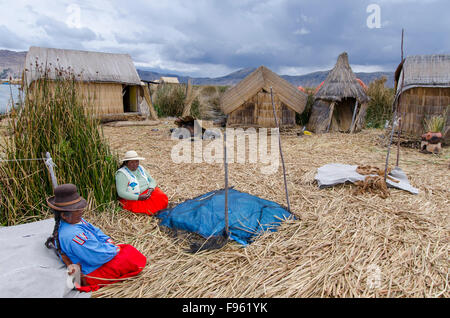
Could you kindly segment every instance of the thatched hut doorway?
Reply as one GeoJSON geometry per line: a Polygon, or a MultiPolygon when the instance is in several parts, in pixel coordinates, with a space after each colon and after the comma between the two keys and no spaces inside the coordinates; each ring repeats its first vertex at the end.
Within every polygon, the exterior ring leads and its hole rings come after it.
{"type": "Polygon", "coordinates": [[[346,132],[350,131],[352,123],[353,116],[354,110],[355,112],[355,107],[358,107],[357,103],[355,98],[345,98],[340,102],[336,104],[333,114],[331,126],[337,128],[335,129],[341,132],[346,132]]]}
{"type": "Polygon", "coordinates": [[[318,90],[315,95],[315,100],[307,127],[307,129],[316,133],[321,133],[330,131],[343,132],[354,132],[360,130],[363,126],[369,99],[364,89],[364,85],[361,81],[357,79],[350,66],[348,60],[348,56],[345,52],[340,55],[336,64],[318,90]]]}
{"type": "Polygon", "coordinates": [[[124,86],[122,94],[123,96],[123,112],[125,113],[134,112],[138,112],[138,95],[137,86],[130,86],[126,85],[128,86],[124,86]]]}

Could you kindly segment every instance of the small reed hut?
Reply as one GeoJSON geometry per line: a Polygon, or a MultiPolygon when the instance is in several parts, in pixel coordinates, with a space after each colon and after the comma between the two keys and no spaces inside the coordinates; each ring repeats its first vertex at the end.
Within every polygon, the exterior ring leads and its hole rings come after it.
{"type": "Polygon", "coordinates": [[[399,113],[402,119],[401,130],[403,134],[419,137],[425,133],[424,121],[430,117],[438,115],[442,116],[446,115],[446,124],[443,133],[444,144],[450,144],[450,55],[417,55],[407,57],[398,67],[395,73],[395,89],[396,93],[394,105],[398,105],[399,113]]]}
{"type": "Polygon", "coordinates": [[[51,81],[61,78],[61,73],[66,72],[73,75],[79,86],[83,98],[89,98],[93,113],[99,116],[113,115],[129,113],[154,113],[148,109],[153,109],[149,95],[145,90],[149,90],[147,85],[141,81],[131,58],[128,54],[118,54],[84,51],[37,47],[30,47],[26,56],[24,72],[24,83],[29,89],[33,90],[33,84],[44,76],[51,81]]]}
{"type": "Polygon", "coordinates": [[[159,82],[159,83],[164,84],[179,84],[179,81],[177,77],[160,77],[159,82]]]}
{"type": "Polygon", "coordinates": [[[369,98],[360,82],[356,77],[349,64],[348,55],[345,51],[339,56],[336,64],[315,94],[315,100],[311,111],[311,115],[306,129],[317,133],[321,133],[331,131],[348,132],[352,133],[361,130],[363,126],[368,105],[369,98]]]}
{"type": "Polygon", "coordinates": [[[236,85],[224,93],[221,98],[220,102],[222,110],[228,117],[227,125],[239,127],[263,127],[267,128],[276,127],[270,91],[272,89],[277,117],[280,127],[296,126],[296,113],[302,113],[305,108],[307,100],[307,95],[291,84],[264,66],[261,66],[236,85]]]}

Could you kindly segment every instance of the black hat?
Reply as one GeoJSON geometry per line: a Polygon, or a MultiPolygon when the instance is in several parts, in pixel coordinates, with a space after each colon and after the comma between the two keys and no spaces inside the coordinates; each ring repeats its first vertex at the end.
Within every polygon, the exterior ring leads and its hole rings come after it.
{"type": "Polygon", "coordinates": [[[83,209],[87,206],[87,201],[79,195],[78,191],[76,186],[72,184],[62,184],[64,185],[57,186],[54,191],[54,196],[47,199],[48,206],[55,210],[60,211],[71,212],[83,209]]]}

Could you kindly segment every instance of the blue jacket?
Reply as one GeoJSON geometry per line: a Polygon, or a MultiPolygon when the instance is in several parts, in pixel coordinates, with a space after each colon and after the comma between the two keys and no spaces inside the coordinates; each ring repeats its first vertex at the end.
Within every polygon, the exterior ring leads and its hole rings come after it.
{"type": "Polygon", "coordinates": [[[82,219],[80,223],[74,224],[70,224],[61,220],[59,231],[59,239],[62,252],[67,255],[74,264],[80,263],[82,274],[88,274],[92,272],[115,257],[121,248],[113,244],[111,238],[106,235],[98,228],[82,219]]]}

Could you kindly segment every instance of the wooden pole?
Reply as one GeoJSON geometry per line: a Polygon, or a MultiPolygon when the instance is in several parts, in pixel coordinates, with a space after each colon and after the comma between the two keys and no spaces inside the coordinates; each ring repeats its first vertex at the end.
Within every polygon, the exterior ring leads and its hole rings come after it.
{"type": "MultiPolygon", "coordinates": [[[[392,120],[392,128],[389,141],[387,154],[386,159],[384,176],[384,180],[386,183],[387,178],[387,174],[389,161],[390,151],[391,146],[394,133],[395,126],[395,122],[398,116],[399,104],[401,96],[401,93],[397,101],[397,105],[395,105],[395,108],[392,120]]],[[[403,43],[404,29],[402,29],[401,59],[401,63],[403,63],[402,72],[402,81],[401,85],[400,92],[402,92],[403,87],[404,83],[404,68],[403,47],[403,43]]],[[[398,149],[397,156],[399,156],[399,149],[398,149]]],[[[397,167],[398,165],[398,161],[399,159],[397,157],[397,167]]],[[[398,128],[400,131],[400,120],[399,123],[399,128],[398,128]]],[[[398,147],[399,147],[399,141],[398,143],[398,147]]]]}
{"type": "Polygon", "coordinates": [[[191,107],[194,100],[196,96],[193,90],[191,79],[189,79],[187,85],[185,95],[185,100],[182,116],[183,117],[189,116],[191,113],[191,107]]]}
{"type": "MultiPolygon", "coordinates": [[[[396,163],[396,167],[399,167],[400,151],[400,141],[402,126],[402,119],[401,115],[399,115],[398,122],[398,130],[397,139],[398,137],[397,144],[397,154],[396,163]]],[[[401,114],[400,111],[399,114],[401,114]]]]}
{"type": "Polygon", "coordinates": [[[335,102],[332,102],[331,106],[330,104],[330,111],[328,119],[327,128],[326,132],[330,132],[329,131],[331,125],[334,109],[336,103],[335,102]]]}
{"type": "Polygon", "coordinates": [[[53,162],[49,152],[47,152],[46,155],[45,165],[47,166],[51,178],[53,189],[54,190],[58,185],[57,180],[55,175],[53,167],[55,166],[53,162]]]}
{"type": "Polygon", "coordinates": [[[147,84],[147,86],[143,87],[144,93],[144,97],[148,105],[149,109],[149,114],[152,120],[158,120],[158,116],[154,107],[151,95],[150,86],[150,84],[147,84]]]}
{"type": "Polygon", "coordinates": [[[358,100],[356,100],[353,113],[351,126],[350,129],[350,133],[353,133],[354,129],[355,121],[358,105],[358,100]]]}
{"type": "Polygon", "coordinates": [[[400,103],[403,90],[404,82],[404,72],[405,74],[404,64],[403,59],[404,61],[404,29],[402,29],[401,53],[401,59],[403,64],[402,71],[402,81],[401,86],[400,93],[397,105],[397,113],[399,118],[398,127],[398,132],[397,139],[398,137],[397,144],[397,152],[396,167],[399,167],[400,149],[400,137],[403,124],[403,122],[400,110],[401,110],[401,105],[400,103]]]}
{"type": "Polygon", "coordinates": [[[392,121],[392,128],[389,141],[387,154],[386,159],[384,176],[384,180],[386,183],[387,177],[387,173],[389,161],[390,151],[391,146],[394,132],[395,122],[397,115],[397,109],[395,109],[395,110],[392,121]]]}
{"type": "Polygon", "coordinates": [[[274,103],[273,92],[272,87],[270,87],[271,100],[272,104],[273,111],[276,127],[277,125],[278,130],[279,148],[282,164],[284,180],[285,191],[288,210],[289,212],[291,211],[288,190],[287,185],[286,174],[285,165],[283,155],[281,143],[280,129],[276,113],[276,111],[274,103]]]}
{"type": "Polygon", "coordinates": [[[227,144],[226,134],[226,130],[227,128],[225,126],[224,135],[224,159],[225,179],[225,212],[224,210],[225,216],[225,234],[227,239],[228,239],[230,235],[229,228],[229,221],[228,200],[228,170],[227,153],[227,149],[226,142],[227,144]]]}

